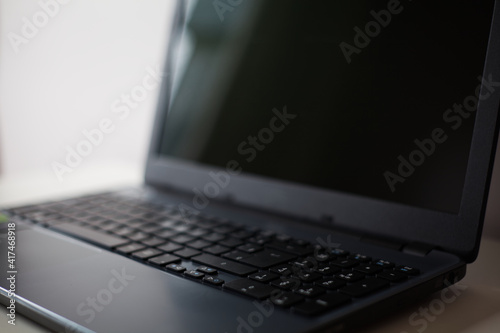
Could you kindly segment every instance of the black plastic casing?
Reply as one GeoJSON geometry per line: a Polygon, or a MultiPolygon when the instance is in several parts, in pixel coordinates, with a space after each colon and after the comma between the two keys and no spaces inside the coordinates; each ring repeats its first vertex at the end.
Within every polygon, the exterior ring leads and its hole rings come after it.
{"type": "MultiPolygon", "coordinates": [[[[472,262],[477,257],[494,159],[499,127],[500,88],[497,88],[487,99],[479,102],[460,210],[458,214],[451,214],[334,191],[242,173],[232,177],[228,186],[220,189],[220,195],[214,200],[229,201],[235,204],[284,215],[311,223],[319,223],[336,229],[347,230],[362,236],[381,237],[405,244],[414,243],[423,243],[457,255],[466,262],[472,262]]],[[[170,82],[166,78],[162,85],[153,134],[147,161],[145,181],[147,185],[172,189],[194,194],[193,189],[201,189],[213,180],[209,175],[210,171],[217,172],[223,169],[159,155],[159,144],[170,99],[170,82]]],[[[491,76],[493,81],[500,83],[500,2],[496,0],[489,43],[483,77],[487,78],[491,76]]],[[[178,36],[183,24],[183,1],[179,1],[178,8],[179,14],[174,25],[174,36],[178,36]]],[[[166,65],[167,78],[172,68],[172,47],[166,65]]],[[[257,14],[259,1],[255,1],[253,5],[257,14]]]]}

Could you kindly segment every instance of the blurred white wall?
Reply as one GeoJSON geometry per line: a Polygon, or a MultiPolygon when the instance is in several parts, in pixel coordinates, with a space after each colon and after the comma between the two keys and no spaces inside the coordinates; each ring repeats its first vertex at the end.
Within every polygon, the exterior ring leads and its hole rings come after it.
{"type": "Polygon", "coordinates": [[[92,147],[92,151],[73,172],[63,174],[64,180],[77,176],[80,168],[101,165],[118,165],[130,168],[141,168],[145,159],[159,88],[151,88],[155,82],[147,78],[148,91],[140,88],[149,72],[163,66],[174,1],[150,0],[0,0],[0,159],[2,178],[41,172],[57,182],[57,178],[52,166],[54,161],[64,164],[68,146],[74,149],[85,137],[81,131],[97,128],[102,119],[108,118],[113,122],[114,132],[105,135],[99,146],[92,147]],[[121,113],[112,113],[113,102],[115,108],[125,105],[120,100],[123,94],[128,95],[132,93],[141,100],[135,103],[128,116],[120,118],[121,113]]]}

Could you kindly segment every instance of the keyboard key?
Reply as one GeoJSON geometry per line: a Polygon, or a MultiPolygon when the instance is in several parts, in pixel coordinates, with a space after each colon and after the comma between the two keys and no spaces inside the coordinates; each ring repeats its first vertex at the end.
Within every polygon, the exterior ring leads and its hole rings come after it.
{"type": "Polygon", "coordinates": [[[180,233],[184,233],[188,231],[193,229],[192,226],[185,224],[177,224],[172,227],[173,230],[178,232],[180,233]]]}
{"type": "Polygon", "coordinates": [[[153,237],[141,241],[141,243],[142,243],[149,246],[157,246],[165,243],[166,241],[163,239],[155,237],[153,237]]]}
{"type": "Polygon", "coordinates": [[[140,219],[129,219],[125,221],[124,220],[124,225],[125,224],[130,227],[138,229],[142,228],[141,227],[145,222],[144,220],[140,219]]]}
{"type": "Polygon", "coordinates": [[[274,290],[271,286],[267,285],[247,279],[239,279],[229,282],[227,282],[224,287],[227,289],[258,299],[264,299],[269,297],[274,290]]]}
{"type": "Polygon", "coordinates": [[[314,258],[319,262],[327,262],[336,258],[336,257],[329,253],[324,251],[316,251],[315,255],[314,253],[314,258]]]}
{"type": "Polygon", "coordinates": [[[210,242],[217,242],[222,240],[226,237],[223,235],[215,233],[212,233],[204,236],[202,236],[202,240],[203,239],[210,242]]]}
{"type": "Polygon", "coordinates": [[[282,264],[271,268],[270,271],[280,275],[288,276],[293,274],[292,273],[294,272],[293,267],[289,264],[282,264]]]}
{"type": "Polygon", "coordinates": [[[338,257],[347,257],[350,253],[351,252],[342,249],[336,248],[331,250],[331,254],[338,257]]]}
{"type": "Polygon", "coordinates": [[[383,269],[387,269],[392,268],[395,266],[394,263],[388,262],[390,261],[383,260],[379,260],[375,262],[374,263],[374,264],[379,266],[383,268],[383,269]]]}
{"type": "Polygon", "coordinates": [[[109,220],[103,221],[105,222],[100,223],[98,227],[102,229],[102,230],[109,231],[120,228],[123,225],[119,223],[114,221],[109,220]]]}
{"type": "Polygon", "coordinates": [[[139,259],[146,259],[162,254],[163,252],[153,248],[149,248],[142,250],[131,253],[131,257],[132,256],[139,259]]]}
{"type": "Polygon", "coordinates": [[[115,249],[119,252],[120,252],[128,254],[136,251],[144,249],[145,247],[144,245],[137,243],[130,243],[130,244],[118,247],[118,248],[115,249]]]}
{"type": "Polygon", "coordinates": [[[212,243],[202,240],[198,239],[185,244],[187,246],[199,250],[207,247],[211,245],[212,245],[212,243]]]}
{"type": "Polygon", "coordinates": [[[304,259],[306,260],[298,260],[293,262],[292,265],[296,267],[297,269],[310,270],[317,266],[317,262],[315,262],[309,259],[304,259]]]}
{"type": "Polygon", "coordinates": [[[252,267],[235,262],[227,259],[221,258],[208,254],[201,254],[190,259],[193,261],[202,264],[214,267],[223,271],[235,274],[236,275],[245,276],[255,272],[257,270],[252,267]]]}
{"type": "Polygon", "coordinates": [[[212,275],[213,275],[218,273],[216,269],[210,267],[204,266],[200,266],[199,268],[198,266],[196,270],[205,274],[212,275]]]}
{"type": "Polygon", "coordinates": [[[271,285],[278,288],[286,290],[293,290],[298,288],[302,285],[299,279],[295,277],[285,278],[287,277],[281,277],[280,279],[272,281],[271,285]]]}
{"type": "Polygon", "coordinates": [[[170,238],[175,236],[178,235],[178,232],[171,230],[165,229],[161,231],[156,233],[157,236],[166,239],[170,239],[170,238]]]}
{"type": "Polygon", "coordinates": [[[278,234],[274,236],[275,240],[279,241],[280,242],[287,242],[291,240],[292,238],[291,236],[284,234],[278,234]]]}
{"type": "Polygon", "coordinates": [[[301,271],[302,272],[297,272],[295,275],[302,281],[308,283],[310,283],[320,279],[323,276],[318,273],[313,272],[309,272],[301,271]]]}
{"type": "Polygon", "coordinates": [[[369,264],[365,265],[362,265],[354,269],[357,271],[368,275],[372,275],[382,271],[383,268],[380,266],[378,265],[369,264]]]}
{"type": "Polygon", "coordinates": [[[266,237],[254,236],[249,238],[248,237],[247,241],[253,244],[260,246],[262,246],[270,242],[271,239],[266,237]]]}
{"type": "Polygon", "coordinates": [[[199,271],[195,270],[188,270],[184,272],[184,275],[188,277],[196,279],[200,279],[204,277],[205,274],[199,271]]]}
{"type": "Polygon", "coordinates": [[[188,259],[192,257],[200,254],[202,252],[192,249],[188,248],[184,248],[184,249],[174,252],[174,255],[176,255],[183,258],[188,259]]]}
{"type": "Polygon", "coordinates": [[[354,254],[348,257],[351,259],[356,260],[363,263],[369,262],[373,259],[371,257],[359,254],[354,254]]]}
{"type": "Polygon", "coordinates": [[[266,250],[259,252],[248,258],[241,260],[241,262],[257,267],[262,268],[268,268],[275,265],[295,259],[294,255],[289,254],[278,251],[270,250],[266,250]]]}
{"type": "Polygon", "coordinates": [[[395,270],[411,276],[415,276],[420,274],[420,271],[417,269],[412,267],[406,266],[399,266],[395,268],[395,270]]]}
{"type": "Polygon", "coordinates": [[[359,281],[365,278],[365,275],[361,273],[357,272],[351,272],[349,273],[343,273],[335,275],[335,278],[351,283],[354,282],[359,281]]]}
{"type": "Polygon", "coordinates": [[[331,293],[318,297],[317,299],[300,303],[292,308],[297,312],[306,315],[316,315],[332,309],[339,306],[347,303],[351,301],[351,297],[337,293],[331,293]]]}
{"type": "Polygon", "coordinates": [[[325,288],[329,290],[336,290],[346,285],[346,282],[332,278],[327,278],[329,279],[325,279],[318,281],[315,282],[315,285],[325,288]]]}
{"type": "MultiPolygon", "coordinates": [[[[43,224],[49,227],[64,223],[79,223],[77,222],[79,221],[68,218],[63,218],[59,219],[56,219],[44,221],[43,224]]],[[[122,236],[114,232],[113,233],[119,236],[122,236]]]]}
{"type": "MultiPolygon", "coordinates": [[[[80,211],[76,211],[76,210],[72,212],[66,212],[65,214],[73,218],[78,219],[82,219],[82,220],[90,216],[91,214],[88,212],[80,211]]],[[[49,215],[49,213],[44,213],[44,214],[40,216],[39,214],[38,218],[40,220],[49,215]]],[[[28,216],[31,214],[26,215],[31,219],[36,219],[36,218],[28,216]]],[[[108,216],[105,217],[108,218],[108,216]]]]}
{"type": "Polygon", "coordinates": [[[378,274],[377,275],[378,278],[381,278],[387,280],[391,282],[398,282],[406,280],[408,278],[407,274],[403,273],[399,271],[393,270],[395,271],[385,271],[378,274]]]}
{"type": "Polygon", "coordinates": [[[246,239],[250,237],[255,233],[249,230],[239,230],[232,233],[231,234],[232,237],[240,239],[246,239]]]}
{"type": "Polygon", "coordinates": [[[133,241],[141,241],[146,239],[150,237],[149,235],[143,232],[135,232],[131,234],[126,237],[133,241]]]}
{"type": "Polygon", "coordinates": [[[234,238],[227,238],[227,239],[220,241],[219,242],[220,245],[228,247],[236,247],[243,244],[243,243],[240,239],[234,238]]]}
{"type": "Polygon", "coordinates": [[[297,245],[294,245],[276,241],[274,241],[265,245],[268,247],[292,254],[298,256],[305,256],[310,254],[314,252],[314,248],[310,247],[305,247],[297,245]]]}
{"type": "Polygon", "coordinates": [[[321,266],[314,270],[317,272],[322,275],[326,276],[330,276],[335,274],[339,272],[340,270],[339,268],[329,265],[324,265],[326,266],[321,266]]]}
{"type": "Polygon", "coordinates": [[[150,222],[145,224],[140,227],[140,230],[146,233],[154,233],[159,230],[163,228],[162,227],[161,225],[157,223],[150,222]]]}
{"type": "Polygon", "coordinates": [[[183,246],[173,243],[169,243],[159,246],[157,246],[157,248],[165,252],[174,252],[179,250],[183,248],[183,246]]]}
{"type": "Polygon", "coordinates": [[[205,276],[203,279],[203,281],[207,283],[212,285],[219,286],[223,285],[225,281],[222,279],[217,277],[211,276],[205,276]]]}
{"type": "Polygon", "coordinates": [[[108,248],[111,248],[119,246],[124,245],[130,242],[126,239],[90,229],[74,224],[67,223],[63,223],[50,228],[55,230],[70,234],[77,237],[108,248]]]}
{"type": "Polygon", "coordinates": [[[310,244],[310,242],[306,240],[300,239],[292,239],[291,242],[291,244],[299,246],[306,246],[310,244]]]}
{"type": "Polygon", "coordinates": [[[251,254],[239,251],[232,251],[222,255],[222,257],[230,259],[237,261],[240,261],[246,258],[251,257],[251,254]]]}
{"type": "Polygon", "coordinates": [[[173,263],[166,266],[167,270],[180,273],[185,271],[186,269],[185,267],[178,264],[173,263]]]}
{"type": "Polygon", "coordinates": [[[194,237],[186,235],[181,235],[183,234],[175,236],[171,238],[170,237],[170,241],[180,244],[184,244],[192,241],[193,239],[194,241],[194,237]]]}
{"type": "Polygon", "coordinates": [[[173,263],[177,263],[181,261],[181,258],[178,257],[170,254],[166,254],[151,258],[148,261],[157,265],[163,266],[169,264],[173,263]]]}
{"type": "Polygon", "coordinates": [[[128,227],[123,226],[123,227],[117,229],[112,233],[119,236],[126,236],[135,232],[135,229],[128,227]]]}
{"type": "Polygon", "coordinates": [[[197,223],[197,226],[204,229],[211,230],[215,227],[219,225],[221,223],[217,222],[208,220],[202,220],[197,223]]]}
{"type": "Polygon", "coordinates": [[[295,289],[295,293],[297,293],[301,295],[309,298],[313,298],[318,296],[326,292],[326,291],[327,290],[317,286],[313,286],[309,287],[303,287],[296,290],[295,289]]]}
{"type": "Polygon", "coordinates": [[[341,292],[350,296],[355,297],[361,297],[379,290],[387,287],[390,285],[389,281],[381,279],[375,278],[369,278],[371,279],[366,279],[355,283],[340,289],[341,292]]]}
{"type": "Polygon", "coordinates": [[[250,244],[243,244],[245,245],[238,246],[237,249],[244,252],[250,253],[254,253],[262,250],[262,247],[256,246],[258,245],[250,244]]]}
{"type": "Polygon", "coordinates": [[[280,293],[275,295],[273,294],[270,299],[272,303],[273,303],[278,306],[285,307],[289,307],[293,305],[303,301],[304,297],[291,292],[282,292],[280,293]]]}
{"type": "Polygon", "coordinates": [[[155,221],[162,217],[158,214],[154,212],[148,211],[150,212],[146,212],[141,215],[141,218],[151,221],[155,221]]]}
{"type": "Polygon", "coordinates": [[[193,229],[186,232],[189,235],[193,237],[200,237],[207,234],[208,232],[207,230],[200,228],[195,228],[197,229],[193,229]]]}
{"type": "Polygon", "coordinates": [[[351,268],[356,266],[359,265],[359,261],[351,259],[338,259],[336,260],[331,262],[331,264],[341,268],[351,268]]]}
{"type": "Polygon", "coordinates": [[[211,254],[218,255],[222,254],[231,250],[232,249],[219,245],[213,245],[215,246],[208,247],[203,250],[211,254]]]}
{"type": "Polygon", "coordinates": [[[260,230],[257,235],[259,237],[269,238],[269,239],[273,237],[276,233],[275,231],[269,230],[260,230]]]}
{"type": "Polygon", "coordinates": [[[266,272],[258,272],[249,276],[250,279],[260,282],[265,283],[267,283],[271,281],[275,280],[280,277],[279,276],[278,274],[266,272]]]}

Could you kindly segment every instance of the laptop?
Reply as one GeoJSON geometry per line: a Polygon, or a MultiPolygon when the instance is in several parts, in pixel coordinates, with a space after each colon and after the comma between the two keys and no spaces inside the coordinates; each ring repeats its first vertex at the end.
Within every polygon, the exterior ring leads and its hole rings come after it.
{"type": "Polygon", "coordinates": [[[413,1],[193,0],[178,2],[148,159],[144,177],[144,186],[21,207],[5,208],[2,212],[0,289],[9,324],[15,324],[16,315],[23,314],[56,332],[337,332],[354,330],[461,280],[478,253],[497,136],[500,93],[500,1],[413,1]]]}

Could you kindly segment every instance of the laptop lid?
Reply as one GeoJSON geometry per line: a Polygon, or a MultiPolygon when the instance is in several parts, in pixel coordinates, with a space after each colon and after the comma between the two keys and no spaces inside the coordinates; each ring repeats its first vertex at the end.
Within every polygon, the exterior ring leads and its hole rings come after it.
{"type": "Polygon", "coordinates": [[[424,243],[457,254],[470,263],[477,255],[498,129],[498,112],[500,96],[500,8],[496,0],[462,1],[340,1],[268,0],[214,2],[213,1],[181,1],[167,60],[167,79],[163,85],[146,170],[146,183],[192,193],[191,209],[204,210],[214,199],[296,217],[305,221],[407,243],[424,243]]]}

